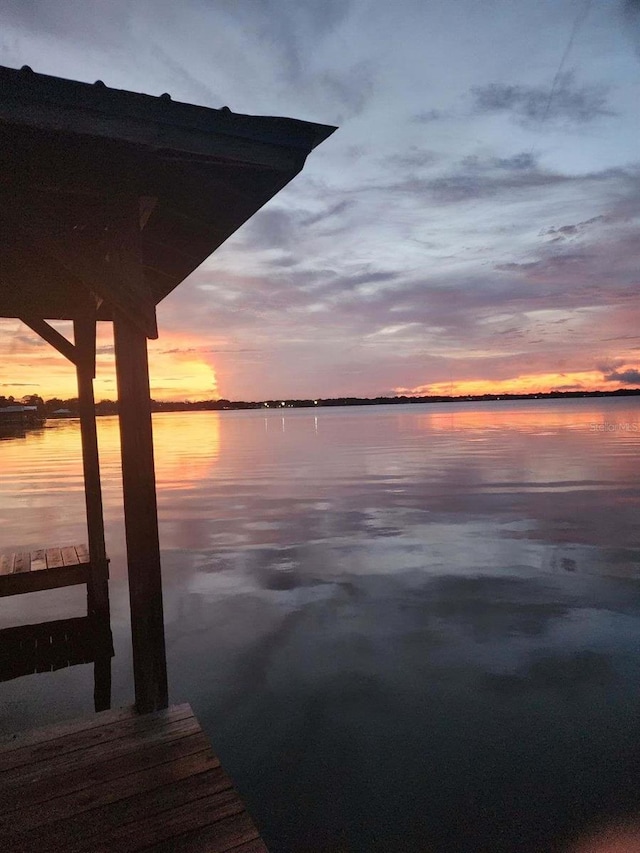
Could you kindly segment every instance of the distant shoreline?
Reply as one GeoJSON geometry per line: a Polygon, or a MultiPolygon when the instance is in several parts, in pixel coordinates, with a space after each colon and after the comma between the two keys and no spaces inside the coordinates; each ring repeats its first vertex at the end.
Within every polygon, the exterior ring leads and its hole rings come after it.
{"type": "Polygon", "coordinates": [[[319,398],[315,400],[265,400],[258,402],[246,402],[242,400],[201,400],[193,402],[168,402],[152,401],[152,412],[217,411],[256,409],[274,410],[283,409],[314,409],[341,406],[382,406],[405,405],[419,403],[458,403],[507,402],[511,400],[552,400],[587,397],[631,397],[640,395],[640,388],[619,388],[614,391],[549,391],[543,394],[474,394],[462,396],[452,396],[446,395],[415,397],[402,396],[394,397],[341,397],[319,398]]]}
{"type": "MultiPolygon", "coordinates": [[[[640,388],[619,388],[612,391],[555,391],[540,393],[461,395],[397,396],[320,398],[316,399],[274,399],[258,401],[233,401],[225,399],[193,401],[151,401],[151,412],[219,411],[232,410],[281,410],[287,408],[308,408],[312,409],[347,406],[400,405],[479,402],[505,402],[517,400],[537,400],[627,397],[640,395],[640,388]]],[[[78,418],[78,398],[65,399],[55,398],[46,401],[32,394],[30,401],[37,410],[39,417],[49,419],[78,418]]],[[[102,400],[96,404],[96,416],[102,416],[118,414],[118,401],[102,400]]],[[[16,405],[13,398],[0,398],[0,404],[16,405]]]]}
{"type": "MultiPolygon", "coordinates": [[[[228,400],[181,402],[152,400],[152,412],[252,410],[278,411],[288,408],[307,408],[312,409],[347,406],[362,406],[482,402],[506,402],[516,400],[542,400],[576,398],[619,397],[640,396],[640,388],[629,389],[621,388],[614,391],[576,392],[555,391],[535,394],[493,394],[454,396],[447,395],[411,397],[405,396],[365,398],[361,397],[350,397],[307,399],[278,399],[259,401],[232,401],[228,400]]],[[[117,414],[117,404],[104,401],[96,405],[96,414],[117,414]]]]}
{"type": "Polygon", "coordinates": [[[621,388],[614,391],[570,392],[553,391],[544,393],[510,394],[493,394],[454,396],[445,395],[431,396],[404,396],[368,398],[352,397],[305,399],[279,399],[254,402],[221,400],[215,401],[174,402],[152,401],[152,412],[171,411],[213,411],[258,409],[271,410],[279,410],[285,408],[320,408],[348,406],[397,405],[480,402],[503,402],[517,400],[555,399],[640,396],[640,388],[628,389],[621,388]]]}

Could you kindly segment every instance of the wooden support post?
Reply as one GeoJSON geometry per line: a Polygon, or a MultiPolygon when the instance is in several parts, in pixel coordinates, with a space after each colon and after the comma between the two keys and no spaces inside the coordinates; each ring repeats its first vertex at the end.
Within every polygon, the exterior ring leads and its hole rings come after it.
{"type": "Polygon", "coordinates": [[[96,324],[95,317],[88,316],[74,320],[75,359],[78,388],[85,495],[89,551],[91,566],[91,578],[88,584],[88,613],[109,620],[108,565],[106,554],[99,461],[93,383],[95,372],[96,324]]]}
{"type": "Polygon", "coordinates": [[[102,655],[94,660],[94,708],[97,713],[111,708],[111,689],[112,685],[111,674],[111,656],[102,655]]]}
{"type": "Polygon", "coordinates": [[[147,346],[145,332],[124,313],[114,311],[114,336],[119,408],[126,542],[127,546],[136,709],[141,714],[168,707],[168,699],[160,561],[148,367],[147,346]]]}
{"type": "Polygon", "coordinates": [[[111,705],[111,689],[112,685],[111,670],[111,660],[114,653],[112,636],[109,622],[105,622],[97,616],[92,622],[92,635],[94,658],[94,707],[97,712],[109,709],[111,705]]]}

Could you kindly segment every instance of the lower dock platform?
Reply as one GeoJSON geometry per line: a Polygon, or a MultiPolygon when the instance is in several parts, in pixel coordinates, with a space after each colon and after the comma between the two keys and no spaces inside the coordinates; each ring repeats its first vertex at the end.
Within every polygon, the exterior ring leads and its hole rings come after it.
{"type": "Polygon", "coordinates": [[[0,597],[80,584],[88,583],[91,577],[91,565],[88,546],[81,544],[58,548],[54,548],[0,555],[0,597]]]}
{"type": "Polygon", "coordinates": [[[189,705],[184,704],[151,714],[139,715],[132,709],[105,711],[80,720],[26,733],[0,742],[0,849],[5,853],[43,849],[55,853],[151,851],[232,853],[266,853],[267,849],[240,798],[219,762],[189,705]]]}

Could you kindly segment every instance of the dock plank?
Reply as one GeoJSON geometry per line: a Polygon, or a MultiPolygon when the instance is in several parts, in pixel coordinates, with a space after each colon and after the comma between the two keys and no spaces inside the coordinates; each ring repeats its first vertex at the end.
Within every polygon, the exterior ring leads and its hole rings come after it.
{"type": "Polygon", "coordinates": [[[269,853],[262,839],[259,836],[254,839],[238,846],[234,845],[232,848],[228,847],[227,850],[233,853],[269,853]]]}
{"type": "Polygon", "coordinates": [[[59,805],[60,798],[73,795],[84,796],[92,796],[90,791],[98,786],[105,785],[117,788],[117,780],[134,773],[139,773],[205,750],[210,745],[202,731],[197,734],[155,745],[117,757],[112,762],[107,759],[73,769],[56,779],[54,788],[50,776],[21,785],[12,796],[6,795],[6,806],[0,796],[0,822],[14,820],[17,813],[25,815],[32,806],[50,805],[55,808],[56,804],[48,802],[55,799],[59,805]]]}
{"type": "Polygon", "coordinates": [[[14,555],[14,562],[13,573],[22,573],[29,572],[31,568],[31,557],[29,552],[19,552],[14,555]]]}
{"type": "Polygon", "coordinates": [[[0,575],[8,575],[13,572],[14,566],[15,554],[6,554],[0,556],[0,575]]]}
{"type": "MultiPolygon", "coordinates": [[[[74,817],[132,796],[162,787],[219,767],[219,761],[211,751],[203,734],[196,743],[197,752],[176,756],[176,751],[156,751],[158,763],[140,770],[127,773],[121,768],[119,773],[105,781],[93,780],[95,784],[66,792],[56,792],[56,796],[51,799],[20,808],[19,823],[21,832],[31,831],[57,820],[74,817]]],[[[14,831],[15,813],[0,817],[0,836],[7,836],[14,831]]],[[[176,743],[194,742],[192,738],[187,739],[176,743]]]]}
{"type": "Polygon", "coordinates": [[[77,554],[75,546],[67,546],[60,549],[63,562],[64,566],[76,565],[80,562],[77,554]]]}
{"type": "Polygon", "coordinates": [[[117,829],[110,833],[106,841],[93,847],[94,853],[111,853],[116,850],[120,853],[132,853],[171,839],[172,843],[175,837],[193,830],[197,830],[236,815],[241,815],[244,811],[244,806],[234,790],[226,790],[214,795],[198,798],[195,803],[187,802],[158,814],[139,818],[136,822],[117,829]]]}
{"type": "Polygon", "coordinates": [[[131,714],[124,718],[119,718],[111,722],[106,722],[102,725],[71,732],[62,737],[52,738],[27,746],[0,753],[0,770],[3,774],[12,769],[27,765],[33,770],[37,762],[54,758],[59,758],[70,753],[143,732],[164,728],[169,724],[184,720],[196,721],[188,704],[169,709],[157,715],[141,715],[131,714]]]}
{"type": "Polygon", "coordinates": [[[31,552],[31,572],[34,572],[46,569],[46,551],[43,549],[39,549],[31,552]]]}
{"type": "Polygon", "coordinates": [[[266,853],[266,849],[238,794],[217,759],[189,706],[182,706],[153,714],[136,716],[128,709],[112,712],[30,734],[0,748],[0,832],[3,853],[26,853],[37,848],[72,853],[87,851],[172,851],[220,853],[266,853]]]}
{"type": "Polygon", "coordinates": [[[79,563],[89,563],[90,559],[89,551],[87,545],[83,544],[75,545],[76,552],[79,563]]]}
{"type": "MultiPolygon", "coordinates": [[[[175,781],[171,784],[157,785],[147,791],[134,790],[130,795],[100,806],[67,815],[56,815],[52,821],[42,824],[36,829],[26,829],[21,815],[20,831],[16,832],[10,825],[3,832],[3,840],[10,840],[14,849],[24,845],[25,851],[39,847],[46,849],[48,843],[54,838],[57,846],[63,846],[66,853],[78,853],[89,846],[91,841],[97,849],[102,838],[107,837],[112,841],[114,834],[139,821],[141,815],[161,822],[165,813],[180,806],[186,806],[197,800],[232,789],[232,784],[222,769],[218,767],[175,781]]],[[[132,833],[138,832],[138,828],[133,828],[132,833]]]]}
{"type": "Polygon", "coordinates": [[[112,760],[117,757],[129,753],[135,753],[141,746],[165,742],[201,731],[195,718],[191,717],[183,720],[173,721],[161,727],[154,726],[129,733],[115,739],[104,742],[92,743],[83,748],[67,753],[56,753],[47,760],[12,768],[3,772],[0,781],[0,802],[3,806],[14,798],[14,793],[17,788],[45,778],[55,778],[57,774],[102,762],[112,760]]]}
{"type": "MultiPolygon", "coordinates": [[[[93,714],[67,722],[53,724],[53,725],[12,735],[0,742],[0,754],[53,739],[60,739],[68,735],[114,723],[121,720],[125,720],[138,716],[133,706],[126,707],[104,711],[99,714],[93,714]]],[[[160,719],[173,718],[175,713],[191,707],[185,703],[162,710],[144,716],[148,719],[160,719]]]]}
{"type": "Polygon", "coordinates": [[[63,566],[63,562],[60,548],[47,548],[45,554],[46,565],[47,569],[57,568],[63,566]]]}
{"type": "Polygon", "coordinates": [[[257,831],[247,812],[223,820],[209,824],[200,828],[157,844],[152,847],[153,853],[204,853],[227,853],[231,851],[235,853],[249,845],[254,845],[259,842],[260,846],[249,846],[248,849],[260,853],[268,853],[267,848],[261,840],[257,831]]]}

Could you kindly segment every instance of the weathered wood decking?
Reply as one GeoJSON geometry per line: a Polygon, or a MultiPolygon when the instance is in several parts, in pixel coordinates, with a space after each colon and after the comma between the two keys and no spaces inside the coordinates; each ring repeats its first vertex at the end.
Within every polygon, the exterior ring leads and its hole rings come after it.
{"type": "Polygon", "coordinates": [[[59,548],[51,548],[27,552],[0,555],[0,597],[78,584],[88,583],[91,576],[91,566],[88,548],[85,544],[59,548]]]}
{"type": "Polygon", "coordinates": [[[80,853],[87,850],[106,853],[134,851],[207,851],[211,853],[266,853],[266,847],[188,705],[182,705],[142,716],[129,709],[102,712],[86,719],[31,732],[0,744],[0,848],[4,853],[40,850],[80,853]]]}

